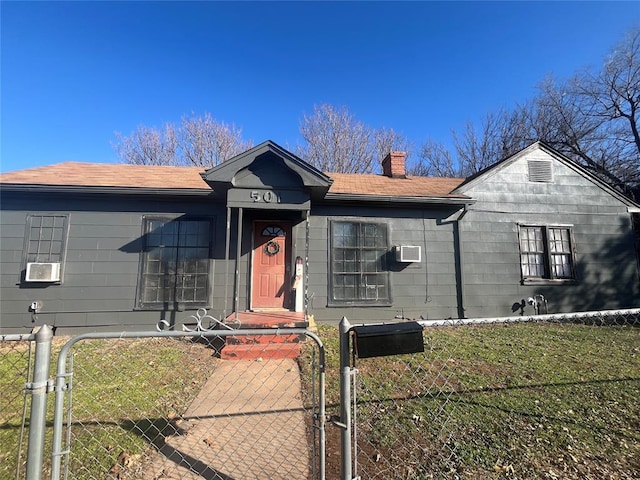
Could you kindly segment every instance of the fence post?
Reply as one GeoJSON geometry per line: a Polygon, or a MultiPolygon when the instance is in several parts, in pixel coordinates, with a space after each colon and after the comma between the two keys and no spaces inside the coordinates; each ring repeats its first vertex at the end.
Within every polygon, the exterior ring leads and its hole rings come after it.
{"type": "Polygon", "coordinates": [[[25,386],[32,396],[29,429],[26,474],[27,480],[39,480],[41,477],[43,461],[45,428],[46,428],[47,391],[49,376],[49,370],[53,330],[45,324],[40,329],[35,336],[36,343],[34,367],[33,382],[25,386]]]}
{"type": "Polygon", "coordinates": [[[345,316],[343,317],[339,325],[340,343],[340,398],[341,414],[340,419],[342,432],[341,433],[341,480],[352,480],[351,430],[351,390],[350,342],[350,336],[349,332],[351,325],[345,316]]]}

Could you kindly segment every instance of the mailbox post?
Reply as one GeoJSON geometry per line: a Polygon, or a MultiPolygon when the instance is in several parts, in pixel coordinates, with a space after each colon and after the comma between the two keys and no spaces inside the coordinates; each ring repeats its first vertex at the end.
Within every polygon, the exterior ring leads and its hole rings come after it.
{"type": "Polygon", "coordinates": [[[341,435],[341,480],[354,480],[353,474],[351,408],[351,383],[354,370],[351,364],[351,347],[350,343],[353,332],[355,354],[356,358],[364,358],[424,352],[423,327],[417,322],[410,322],[379,324],[367,324],[352,326],[344,316],[339,325],[340,341],[340,399],[341,406],[339,426],[342,430],[341,435]]]}

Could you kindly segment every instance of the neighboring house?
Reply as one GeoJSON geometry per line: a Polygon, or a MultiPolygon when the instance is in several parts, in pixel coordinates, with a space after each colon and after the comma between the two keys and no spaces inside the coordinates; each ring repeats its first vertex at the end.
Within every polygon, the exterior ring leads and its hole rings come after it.
{"type": "Polygon", "coordinates": [[[312,314],[317,321],[338,322],[344,315],[353,322],[417,318],[431,319],[534,314],[527,298],[545,299],[549,313],[640,306],[640,286],[631,217],[640,207],[603,184],[573,162],[539,142],[467,180],[405,176],[404,154],[394,151],[383,161],[383,175],[324,174],[269,140],[232,159],[204,172],[200,168],[66,163],[0,174],[0,332],[22,332],[44,322],[69,333],[98,330],[150,330],[162,320],[176,325],[201,307],[217,318],[235,318],[245,311],[298,312],[296,319],[312,314]]]}

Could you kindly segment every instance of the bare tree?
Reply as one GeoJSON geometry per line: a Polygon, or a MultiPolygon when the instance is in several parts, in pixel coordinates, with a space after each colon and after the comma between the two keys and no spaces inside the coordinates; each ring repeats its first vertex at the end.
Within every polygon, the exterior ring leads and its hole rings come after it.
{"type": "Polygon", "coordinates": [[[214,166],[252,147],[252,142],[243,140],[241,136],[241,129],[215,120],[208,112],[201,116],[183,116],[181,124],[177,127],[169,123],[162,130],[154,127],[140,126],[128,136],[116,133],[116,141],[113,146],[120,158],[126,163],[148,165],[181,165],[209,167],[214,166]]]}
{"type": "Polygon", "coordinates": [[[574,84],[574,92],[590,107],[592,116],[599,122],[599,133],[606,141],[604,145],[610,158],[616,158],[607,165],[608,172],[620,182],[620,186],[627,185],[640,185],[640,135],[638,122],[640,121],[640,27],[634,27],[614,49],[607,59],[602,69],[597,74],[584,73],[581,79],[574,84]]]}
{"type": "Polygon", "coordinates": [[[421,145],[419,161],[411,168],[412,174],[446,177],[464,177],[472,175],[503,159],[525,147],[533,141],[526,120],[525,110],[520,108],[512,111],[504,110],[488,114],[482,119],[479,128],[469,121],[461,133],[452,130],[453,145],[456,155],[455,159],[450,150],[442,144],[429,139],[421,145]]]}
{"type": "Polygon", "coordinates": [[[638,133],[638,119],[640,108],[640,29],[633,29],[613,51],[600,71],[593,73],[588,70],[581,71],[565,82],[560,83],[548,78],[539,84],[539,93],[532,101],[526,115],[529,128],[538,137],[577,162],[609,184],[631,196],[640,184],[640,137],[638,133]]]}
{"type": "Polygon", "coordinates": [[[381,127],[373,130],[374,146],[374,150],[376,165],[378,168],[381,164],[381,162],[387,154],[393,151],[402,151],[406,153],[405,160],[410,159],[412,148],[410,143],[406,137],[392,128],[381,127]]]}
{"type": "Polygon", "coordinates": [[[620,181],[614,173],[618,159],[609,135],[607,123],[602,121],[595,111],[595,105],[579,92],[582,77],[575,77],[564,84],[557,84],[553,79],[547,79],[540,84],[538,96],[533,100],[526,114],[528,125],[532,133],[562,153],[577,161],[593,173],[611,183],[619,185],[620,181]]]}
{"type": "Polygon", "coordinates": [[[175,165],[179,164],[177,154],[177,141],[174,127],[170,124],[166,124],[163,130],[142,126],[137,127],[135,131],[128,136],[124,136],[116,131],[116,142],[113,146],[119,156],[127,163],[141,165],[175,165]]]}
{"type": "Polygon", "coordinates": [[[185,163],[200,166],[211,166],[216,165],[245,151],[252,147],[252,143],[242,140],[242,131],[233,125],[229,125],[215,120],[207,113],[201,117],[189,117],[183,116],[178,141],[185,163]]]}
{"type": "Polygon", "coordinates": [[[355,119],[346,107],[337,107],[327,104],[322,104],[314,107],[313,115],[304,115],[300,123],[300,132],[305,143],[295,149],[298,156],[325,172],[358,173],[371,173],[380,169],[380,162],[386,154],[393,150],[408,150],[408,143],[405,137],[391,129],[380,128],[375,129],[355,119]]]}
{"type": "Polygon", "coordinates": [[[420,148],[418,161],[408,168],[408,174],[416,176],[451,177],[460,177],[464,176],[458,163],[454,161],[453,157],[449,149],[441,143],[436,142],[432,140],[428,140],[420,148]]]}
{"type": "Polygon", "coordinates": [[[501,110],[496,113],[488,113],[482,121],[479,130],[469,122],[462,133],[453,132],[454,145],[458,158],[460,173],[465,176],[474,174],[488,167],[496,162],[517,152],[530,142],[523,116],[520,110],[509,111],[501,110]]]}
{"type": "Polygon", "coordinates": [[[640,190],[640,135],[638,122],[640,113],[640,28],[636,27],[613,49],[600,70],[595,73],[585,69],[564,82],[548,77],[539,83],[537,96],[514,108],[487,114],[478,128],[470,122],[461,133],[453,132],[454,147],[457,157],[453,160],[448,152],[439,150],[431,140],[426,141],[421,151],[421,162],[425,163],[422,169],[432,175],[455,174],[470,175],[516,152],[536,140],[542,140],[577,162],[614,187],[632,196],[640,190]]]}

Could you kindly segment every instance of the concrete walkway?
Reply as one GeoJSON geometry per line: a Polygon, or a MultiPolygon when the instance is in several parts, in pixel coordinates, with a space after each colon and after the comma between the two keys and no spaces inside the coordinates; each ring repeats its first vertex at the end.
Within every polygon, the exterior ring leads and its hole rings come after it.
{"type": "Polygon", "coordinates": [[[310,479],[310,463],[305,414],[303,408],[299,370],[295,360],[290,359],[221,361],[216,369],[177,425],[179,433],[165,437],[164,443],[144,464],[141,479],[205,479],[228,480],[251,479],[310,479]]]}

